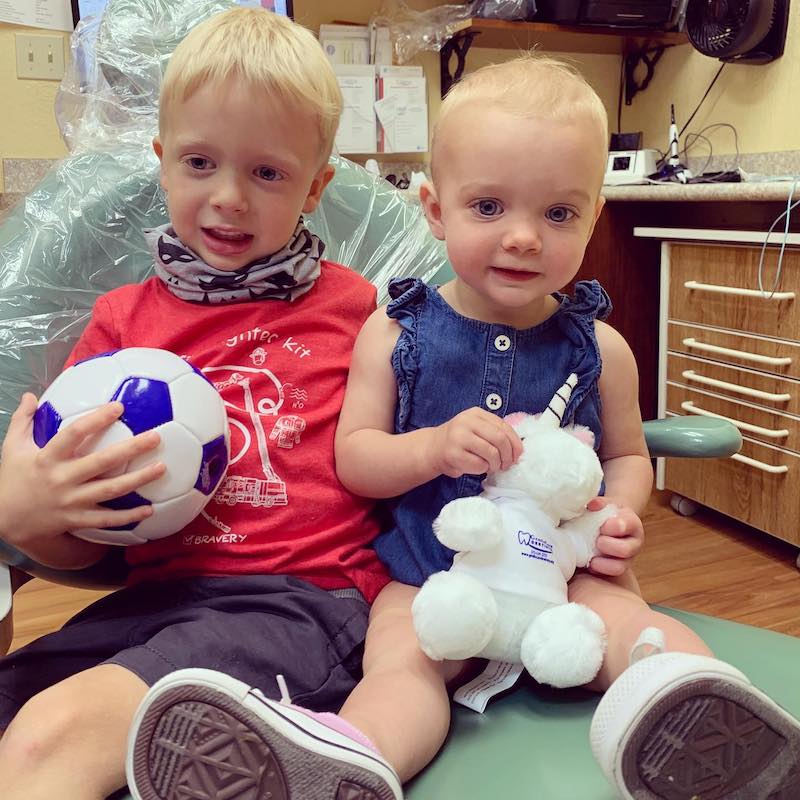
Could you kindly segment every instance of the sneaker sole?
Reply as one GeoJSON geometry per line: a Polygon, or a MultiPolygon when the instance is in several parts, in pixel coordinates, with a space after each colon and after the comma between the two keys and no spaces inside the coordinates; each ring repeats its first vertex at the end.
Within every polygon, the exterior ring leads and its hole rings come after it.
{"type": "Polygon", "coordinates": [[[270,718],[270,725],[235,698],[215,689],[196,685],[186,684],[167,688],[152,700],[140,721],[130,762],[135,788],[132,796],[147,800],[315,800],[396,800],[403,796],[375,772],[386,768],[376,760],[372,770],[368,755],[316,737],[271,706],[264,704],[261,714],[270,718]],[[319,752],[300,745],[304,739],[319,752]]]}
{"type": "Polygon", "coordinates": [[[629,797],[641,800],[794,800],[800,797],[800,734],[797,723],[753,687],[725,679],[706,677],[686,682],[653,704],[636,724],[623,747],[617,769],[629,797]]]}

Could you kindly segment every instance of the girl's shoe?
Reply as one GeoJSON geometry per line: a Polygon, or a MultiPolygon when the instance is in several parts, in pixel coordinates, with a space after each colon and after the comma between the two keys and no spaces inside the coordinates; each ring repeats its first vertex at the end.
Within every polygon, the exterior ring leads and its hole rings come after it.
{"type": "Polygon", "coordinates": [[[611,686],[598,705],[591,724],[591,742],[594,755],[611,783],[627,800],[796,800],[800,794],[800,723],[750,683],[742,673],[724,662],[708,657],[671,652],[654,655],[633,663],[611,686]]]}
{"type": "Polygon", "coordinates": [[[176,800],[180,798],[242,800],[402,800],[402,788],[396,773],[360,733],[336,715],[312,713],[286,702],[275,702],[238,680],[213,670],[183,669],[166,676],[149,690],[138,710],[130,732],[126,768],[130,791],[135,800],[176,800]]]}

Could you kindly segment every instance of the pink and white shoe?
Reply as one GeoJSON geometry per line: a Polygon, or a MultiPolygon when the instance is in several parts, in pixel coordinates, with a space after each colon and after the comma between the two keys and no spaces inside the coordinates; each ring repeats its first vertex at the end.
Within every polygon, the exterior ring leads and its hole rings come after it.
{"type": "Polygon", "coordinates": [[[728,664],[709,657],[670,652],[649,656],[632,664],[610,687],[598,705],[591,724],[591,744],[594,755],[610,782],[625,800],[794,800],[800,797],[800,723],[750,683],[742,673],[728,664]]]}
{"type": "Polygon", "coordinates": [[[312,713],[286,702],[278,702],[265,698],[258,690],[222,673],[203,669],[183,669],[170,674],[151,687],[137,711],[129,736],[126,770],[130,790],[134,800],[221,800],[403,800],[399,777],[362,734],[336,715],[312,713]]]}

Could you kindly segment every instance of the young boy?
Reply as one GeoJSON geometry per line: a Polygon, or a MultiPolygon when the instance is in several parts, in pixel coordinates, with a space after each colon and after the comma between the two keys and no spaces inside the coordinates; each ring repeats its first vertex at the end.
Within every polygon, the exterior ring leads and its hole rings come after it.
{"type": "MultiPolygon", "coordinates": [[[[151,685],[180,666],[214,668],[278,694],[277,673],[305,706],[337,711],[359,676],[369,605],[388,579],[368,543],[377,534],[370,503],[347,492],[335,478],[333,439],[355,336],[375,306],[375,289],[357,273],[321,259],[324,245],[304,227],[301,216],[314,210],[334,170],[327,164],[343,103],[332,68],[310,31],[261,9],[234,9],[198,25],[176,49],[162,84],[159,133],[154,142],[172,223],[147,235],[154,252],[156,276],[101,297],[70,361],[127,346],[161,347],[185,356],[214,382],[224,398],[231,423],[232,455],[226,484],[200,517],[179,535],[127,550],[132,585],[99,601],[61,629],[0,660],[0,797],[6,800],[37,797],[99,800],[124,785],[126,741],[135,710],[151,685]],[[288,417],[302,419],[303,433],[284,444],[277,435],[288,417]]],[[[81,456],[81,443],[110,425],[122,410],[113,404],[81,419],[38,451],[30,437],[35,398],[26,394],[10,425],[0,463],[0,535],[18,548],[51,566],[76,567],[97,561],[106,549],[63,532],[86,526],[119,526],[145,517],[147,510],[112,511],[99,504],[162,476],[157,436],[146,434],[95,455],[81,456]],[[152,463],[121,478],[105,475],[143,453],[152,463]]],[[[351,741],[342,749],[333,730],[317,745],[324,753],[343,750],[335,782],[376,797],[394,797],[395,775],[371,749],[351,741]]],[[[171,797],[169,762],[164,758],[137,797],[171,797]]],[[[282,778],[292,796],[306,796],[304,773],[288,768],[284,758],[282,778]]],[[[292,725],[320,725],[306,715],[294,714],[292,725]]]]}
{"type": "MultiPolygon", "coordinates": [[[[439,288],[411,279],[395,281],[390,288],[392,303],[370,316],[357,341],[336,438],[337,471],[345,486],[362,495],[388,499],[394,523],[374,544],[395,579],[373,603],[364,659],[364,676],[341,710],[341,719],[366,735],[405,781],[431,759],[445,738],[451,713],[445,684],[462,669],[460,661],[435,661],[420,651],[411,621],[415,589],[434,572],[448,568],[454,555],[434,539],[430,526],[446,501],[478,492],[483,474],[507,465],[520,456],[521,442],[502,416],[513,412],[543,410],[571,371],[580,377],[563,418],[592,428],[605,475],[605,497],[593,500],[594,507],[613,501],[621,511],[602,527],[592,570],[618,579],[584,573],[574,578],[570,595],[599,613],[608,633],[608,651],[594,688],[607,689],[592,726],[593,751],[615,788],[627,798],[789,796],[800,745],[800,726],[732,667],[715,659],[694,631],[646,606],[624,564],[641,546],[643,531],[639,516],[651,492],[652,472],[637,407],[637,368],[625,340],[601,321],[611,309],[598,282],[578,282],[573,298],[560,293],[576,276],[604,201],[600,194],[607,153],[607,118],[599,97],[575,71],[552,58],[527,56],[477,71],[455,86],[443,103],[433,140],[432,182],[419,193],[434,237],[445,240],[456,278],[439,288]],[[696,770],[689,754],[714,762],[696,770]]],[[[266,749],[287,729],[274,705],[240,683],[215,674],[184,671],[155,685],[139,712],[133,734],[133,760],[145,758],[156,727],[181,757],[199,759],[199,748],[190,754],[166,723],[182,702],[240,726],[266,749]]],[[[242,763],[242,749],[228,749],[228,765],[242,763]]]]}

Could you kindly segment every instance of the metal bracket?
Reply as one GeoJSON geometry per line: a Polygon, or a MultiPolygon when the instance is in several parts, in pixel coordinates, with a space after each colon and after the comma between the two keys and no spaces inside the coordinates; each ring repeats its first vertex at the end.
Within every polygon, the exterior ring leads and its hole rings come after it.
{"type": "Polygon", "coordinates": [[[440,51],[441,94],[443,98],[451,87],[455,83],[462,77],[466,62],[466,56],[474,39],[480,32],[467,30],[459,32],[445,42],[440,51]],[[450,68],[451,57],[454,53],[457,58],[456,69],[451,73],[450,68]]]}
{"type": "Polygon", "coordinates": [[[665,45],[659,45],[652,47],[646,46],[633,50],[624,55],[625,63],[625,105],[631,105],[634,97],[637,93],[646,89],[653,77],[655,65],[659,60],[665,51],[665,45]],[[641,83],[637,83],[635,76],[635,71],[640,64],[645,64],[646,74],[641,83]]]}

